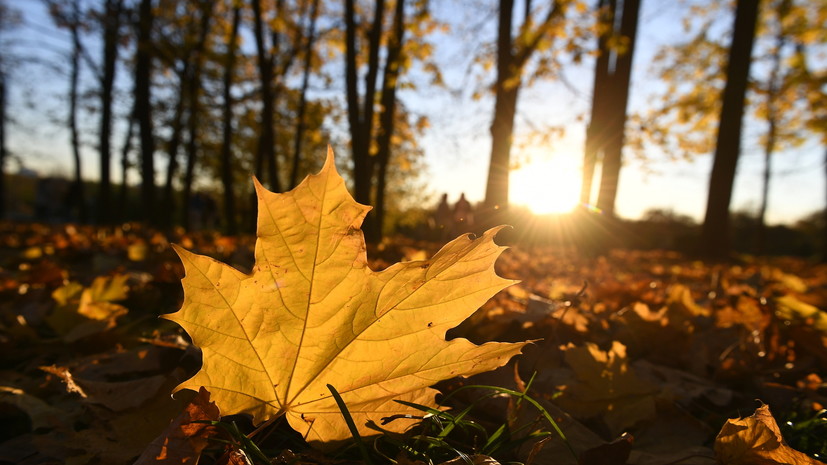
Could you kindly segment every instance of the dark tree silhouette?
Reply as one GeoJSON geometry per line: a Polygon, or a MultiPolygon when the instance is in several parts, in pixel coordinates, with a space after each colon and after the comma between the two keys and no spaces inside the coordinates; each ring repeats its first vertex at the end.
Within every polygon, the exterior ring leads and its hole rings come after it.
{"type": "Polygon", "coordinates": [[[142,217],[149,225],[157,225],[158,213],[156,207],[156,186],[154,180],[155,171],[154,162],[155,141],[154,141],[151,102],[151,77],[153,53],[152,44],[153,4],[152,0],[141,0],[138,11],[137,46],[135,62],[135,117],[138,123],[140,136],[141,196],[141,211],[142,217]]]}
{"type": "Polygon", "coordinates": [[[78,0],[73,0],[69,6],[71,11],[66,13],[68,17],[64,19],[69,29],[72,40],[72,49],[70,63],[70,81],[68,126],[69,126],[74,165],[75,177],[71,191],[70,201],[77,210],[79,222],[87,222],[87,215],[85,203],[84,188],[82,177],[82,166],[79,135],[77,122],[78,108],[78,89],[80,70],[80,59],[82,51],[82,45],[80,39],[81,15],[78,0]]]}
{"type": "Polygon", "coordinates": [[[527,61],[537,49],[541,41],[554,24],[564,13],[563,1],[555,0],[544,18],[537,26],[532,28],[533,21],[531,17],[531,0],[526,0],[523,21],[518,39],[512,38],[512,29],[514,0],[500,0],[498,20],[497,59],[497,74],[495,86],[495,105],[493,119],[491,126],[492,146],[486,187],[485,204],[488,209],[508,207],[509,174],[510,155],[518,96],[522,81],[523,70],[527,61]]]}
{"type": "MultiPolygon", "coordinates": [[[[345,0],[345,15],[346,33],[345,37],[346,59],[346,91],[348,119],[351,137],[352,156],[354,164],[354,197],[357,202],[370,205],[372,185],[370,147],[373,124],[374,107],[379,67],[379,52],[385,4],[384,0],[376,0],[374,7],[374,19],[368,35],[368,51],[367,72],[365,76],[365,92],[360,103],[357,63],[357,26],[354,0],[345,0]]],[[[375,221],[373,214],[367,216],[363,229],[367,232],[372,231],[371,221],[375,221]]],[[[366,239],[371,242],[376,239],[367,235],[366,239]]]]}
{"type": "Polygon", "coordinates": [[[319,0],[313,0],[311,7],[309,22],[303,53],[304,53],[302,84],[299,93],[299,100],[296,117],[297,123],[294,141],[292,166],[289,181],[288,188],[293,188],[299,183],[299,168],[304,137],[306,126],[305,116],[307,104],[307,95],[312,67],[313,48],[316,37],[316,26],[318,17],[319,5],[319,0]]]}
{"type": "Polygon", "coordinates": [[[393,29],[387,48],[387,61],[384,71],[381,98],[382,112],[380,116],[380,125],[377,140],[378,149],[376,159],[376,217],[371,234],[377,241],[381,240],[386,207],[385,202],[387,175],[391,149],[391,139],[393,135],[396,104],[396,93],[402,58],[402,48],[404,40],[404,16],[405,0],[397,0],[394,15],[393,29]]]}
{"type": "Polygon", "coordinates": [[[183,219],[182,223],[185,227],[189,227],[189,200],[192,195],[192,187],[194,179],[194,172],[197,159],[198,141],[198,119],[201,114],[199,99],[202,87],[202,72],[204,64],[206,51],[206,44],[209,33],[213,12],[214,0],[203,0],[199,3],[200,19],[200,26],[198,38],[192,51],[193,61],[189,85],[181,92],[186,94],[188,110],[188,139],[186,149],[186,156],[185,175],[182,196],[182,209],[183,219]]]}
{"type": "MultiPolygon", "coordinates": [[[[606,100],[606,104],[601,107],[604,112],[605,135],[602,142],[603,158],[600,188],[597,203],[597,207],[603,211],[606,216],[614,218],[614,213],[622,159],[622,150],[624,143],[624,130],[627,117],[626,112],[629,94],[632,63],[635,48],[638,19],[641,0],[623,0],[623,5],[619,33],[623,46],[626,50],[615,51],[613,56],[614,66],[609,72],[608,92],[602,95],[606,100]]],[[[616,12],[616,0],[611,0],[613,7],[616,12]]]]}
{"type": "Polygon", "coordinates": [[[237,224],[235,206],[235,197],[233,187],[232,138],[233,127],[232,123],[234,102],[232,95],[233,76],[235,71],[236,56],[238,43],[238,37],[240,18],[240,7],[236,4],[233,8],[231,30],[229,39],[227,43],[226,59],[223,73],[223,99],[222,122],[221,171],[221,177],[223,188],[223,204],[226,229],[227,233],[233,235],[237,233],[237,224]]]}
{"type": "Polygon", "coordinates": [[[750,69],[752,48],[754,40],[760,0],[738,0],[735,13],[733,37],[729,53],[727,69],[727,78],[722,100],[722,106],[712,171],[710,178],[708,199],[701,240],[701,251],[708,256],[722,258],[727,255],[731,247],[729,225],[730,214],[729,209],[741,143],[742,121],[745,103],[745,96],[750,69]]]}
{"type": "Polygon", "coordinates": [[[111,144],[113,97],[114,82],[116,75],[122,11],[122,0],[105,0],[103,13],[101,17],[103,36],[103,63],[100,81],[101,114],[99,136],[100,176],[97,204],[97,222],[106,224],[112,221],[111,200],[111,144]]]}

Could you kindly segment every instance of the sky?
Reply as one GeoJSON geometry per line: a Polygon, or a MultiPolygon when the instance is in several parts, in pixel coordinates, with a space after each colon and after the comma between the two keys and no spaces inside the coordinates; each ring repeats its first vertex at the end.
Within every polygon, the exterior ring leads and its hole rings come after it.
{"type": "MultiPolygon", "coordinates": [[[[478,9],[480,0],[434,0],[436,18],[456,26],[435,43],[436,61],[442,65],[447,89],[421,85],[400,95],[410,112],[428,116],[431,125],[420,141],[428,169],[424,176],[434,206],[441,193],[448,193],[450,202],[456,201],[463,192],[472,203],[483,200],[490,152],[489,128],[493,109],[493,98],[471,99],[472,92],[486,86],[470,70],[470,57],[478,50],[480,41],[493,39],[495,20],[492,12],[478,9]]],[[[569,65],[562,71],[570,87],[557,82],[538,82],[521,90],[512,159],[524,169],[512,172],[512,202],[536,207],[538,198],[547,206],[577,201],[586,121],[590,105],[593,61],[587,59],[580,65],[569,65]],[[564,134],[545,146],[527,142],[526,133],[552,126],[564,127],[564,134]]],[[[15,73],[11,99],[15,124],[9,131],[9,147],[30,168],[44,174],[70,174],[69,134],[61,127],[66,106],[60,101],[66,92],[67,34],[54,29],[39,0],[11,0],[12,5],[23,10],[25,24],[8,36],[28,55],[63,64],[61,72],[39,64],[15,73]]],[[[621,217],[633,219],[656,207],[703,219],[712,155],[697,156],[693,161],[676,161],[652,150],[645,162],[627,156],[621,173],[616,210],[621,217]]],[[[824,148],[812,141],[798,149],[775,156],[768,215],[768,223],[792,222],[825,206],[824,148]]],[[[659,88],[650,68],[651,58],[660,46],[680,41],[684,35],[681,23],[685,3],[644,0],[632,78],[629,112],[642,110],[659,88]]],[[[735,210],[756,210],[760,202],[763,155],[750,136],[760,130],[752,126],[744,140],[731,208],[735,210]]],[[[90,143],[84,150],[84,177],[94,178],[97,160],[92,144],[96,117],[89,117],[84,121],[90,143]]],[[[18,166],[12,162],[6,169],[14,173],[18,166]]],[[[121,80],[128,73],[121,69],[121,80]]],[[[128,81],[122,81],[123,88],[128,88],[128,81]]]]}

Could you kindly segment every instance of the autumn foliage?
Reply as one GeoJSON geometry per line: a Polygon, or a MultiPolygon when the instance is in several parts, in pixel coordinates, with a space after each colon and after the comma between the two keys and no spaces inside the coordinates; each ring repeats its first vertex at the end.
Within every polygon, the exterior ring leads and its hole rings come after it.
{"type": "MultiPolygon", "coordinates": [[[[274,194],[258,186],[260,213],[256,238],[174,232],[172,238],[133,224],[111,230],[74,226],[2,225],[2,354],[0,409],[4,423],[0,460],[15,463],[93,462],[98,463],[258,463],[241,451],[253,440],[280,462],[326,463],[353,439],[328,385],[339,391],[363,441],[403,441],[426,434],[418,422],[429,415],[399,400],[465,413],[482,429],[513,435],[514,446],[491,453],[502,462],[608,464],[724,463],[812,464],[825,453],[827,334],[827,269],[800,261],[746,259],[725,265],[691,261],[673,252],[614,251],[591,259],[571,250],[516,245],[508,251],[495,243],[496,228],[477,238],[463,235],[443,246],[399,238],[367,251],[358,227],[367,209],[350,198],[329,154],[325,167],[290,193],[274,194]],[[485,395],[479,383],[532,398],[485,395]],[[553,433],[532,441],[536,431],[553,433]]],[[[480,454],[478,429],[453,446],[465,454],[480,454]]],[[[418,450],[399,448],[399,463],[416,463],[418,450]]]]}

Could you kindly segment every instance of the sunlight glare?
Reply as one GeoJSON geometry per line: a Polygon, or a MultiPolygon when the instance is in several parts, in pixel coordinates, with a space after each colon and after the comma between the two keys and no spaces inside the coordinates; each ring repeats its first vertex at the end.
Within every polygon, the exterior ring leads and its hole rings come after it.
{"type": "Polygon", "coordinates": [[[552,157],[533,161],[511,172],[509,184],[510,202],[514,205],[524,206],[536,214],[558,214],[571,212],[577,205],[579,200],[581,181],[580,167],[576,158],[570,155],[559,154],[552,157]]]}

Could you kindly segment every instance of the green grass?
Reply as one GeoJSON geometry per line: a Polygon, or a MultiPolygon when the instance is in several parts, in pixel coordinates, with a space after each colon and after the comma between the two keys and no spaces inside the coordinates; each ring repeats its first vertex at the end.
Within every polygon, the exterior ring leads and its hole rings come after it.
{"type": "MultiPolygon", "coordinates": [[[[363,437],[358,431],[347,406],[333,386],[328,386],[352,434],[353,442],[336,453],[336,457],[354,460],[370,465],[395,464],[400,455],[432,465],[459,458],[471,465],[473,455],[483,455],[493,457],[503,463],[519,463],[512,460],[517,449],[526,444],[532,445],[555,434],[563,440],[573,455],[577,455],[549,413],[534,399],[525,393],[494,386],[471,385],[461,387],[443,398],[442,405],[446,404],[457,393],[463,390],[474,389],[484,392],[472,404],[460,410],[437,408],[401,401],[396,402],[421,411],[420,416],[402,415],[383,418],[380,425],[371,422],[367,426],[377,432],[377,436],[363,437]],[[510,396],[516,407],[525,406],[537,410],[537,418],[545,419],[547,423],[537,420],[523,425],[508,421],[501,424],[487,427],[474,419],[474,412],[481,409],[482,401],[497,396],[510,396]],[[419,420],[419,423],[404,433],[392,432],[382,427],[403,418],[419,420]]],[[[258,444],[234,422],[222,421],[208,422],[221,429],[224,434],[222,439],[214,439],[214,445],[223,450],[230,448],[242,451],[253,464],[267,464],[282,451],[263,447],[263,438],[256,438],[258,444]]],[[[294,441],[292,448],[293,452],[301,453],[294,441]]]]}

